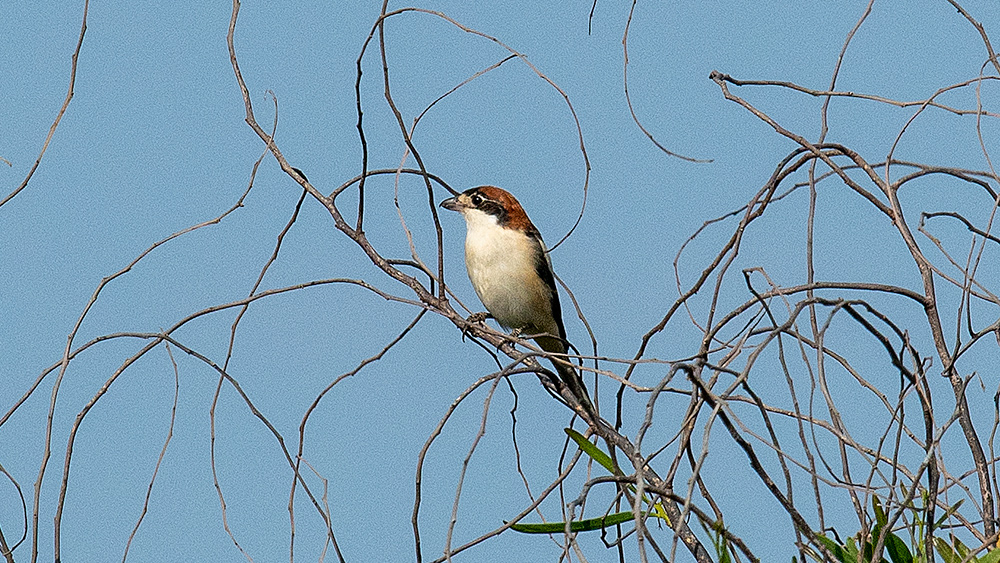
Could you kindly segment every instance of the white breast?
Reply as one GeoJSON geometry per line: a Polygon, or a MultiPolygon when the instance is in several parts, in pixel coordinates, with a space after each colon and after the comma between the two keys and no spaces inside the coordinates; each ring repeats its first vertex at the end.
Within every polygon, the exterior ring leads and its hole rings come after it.
{"type": "Polygon", "coordinates": [[[475,209],[468,209],[464,214],[467,225],[465,252],[467,271],[473,286],[484,305],[499,323],[508,328],[522,328],[531,331],[558,334],[558,328],[554,326],[550,300],[550,289],[540,279],[535,268],[537,241],[522,232],[501,227],[494,216],[475,209]]]}

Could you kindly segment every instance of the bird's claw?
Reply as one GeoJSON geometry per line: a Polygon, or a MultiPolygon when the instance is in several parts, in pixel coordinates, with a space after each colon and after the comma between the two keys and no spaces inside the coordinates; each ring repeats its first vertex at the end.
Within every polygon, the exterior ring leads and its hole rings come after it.
{"type": "Polygon", "coordinates": [[[491,314],[487,312],[483,311],[484,312],[480,312],[472,314],[466,319],[469,323],[480,323],[485,321],[486,319],[491,318],[491,314]]]}
{"type": "Polygon", "coordinates": [[[487,312],[479,312],[473,314],[469,316],[466,320],[469,324],[464,327],[462,331],[461,337],[463,342],[467,333],[468,333],[469,329],[472,324],[484,323],[487,318],[492,318],[491,314],[487,312]]]}

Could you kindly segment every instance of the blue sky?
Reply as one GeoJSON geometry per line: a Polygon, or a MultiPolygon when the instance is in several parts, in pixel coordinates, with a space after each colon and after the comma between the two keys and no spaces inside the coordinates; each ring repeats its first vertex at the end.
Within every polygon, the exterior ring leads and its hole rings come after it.
{"type": "MultiPolygon", "coordinates": [[[[551,255],[556,271],[572,289],[608,357],[629,357],[678,295],[672,262],[682,243],[706,221],[741,207],[795,145],[724,97],[708,76],[713,69],[743,79],[788,81],[819,90],[827,88],[843,41],[865,9],[866,2],[637,3],[629,34],[629,93],[642,125],[671,150],[712,163],[693,163],[666,156],[634,124],[624,98],[622,36],[631,5],[601,0],[588,33],[589,3],[436,2],[421,4],[514,47],[567,94],[578,116],[591,172],[587,175],[575,122],[562,96],[521,61],[508,61],[437,104],[418,125],[414,140],[428,169],[457,189],[492,183],[514,192],[551,246],[573,226],[588,182],[587,210],[574,234],[551,255]]],[[[91,3],[73,99],[37,171],[24,191],[0,209],[0,417],[62,356],[70,333],[102,278],[119,271],[157,240],[223,213],[245,192],[263,145],[248,127],[225,43],[231,5],[225,2],[91,3]]],[[[496,369],[490,357],[442,318],[430,314],[386,356],[339,384],[325,397],[307,426],[305,457],[327,482],[335,532],[348,561],[413,560],[412,513],[416,456],[452,401],[477,378],[496,369]]],[[[259,121],[268,129],[278,104],[277,142],[285,156],[326,194],[362,170],[355,97],[356,59],[380,8],[377,2],[290,2],[278,7],[250,0],[243,3],[234,43],[259,121]]],[[[326,285],[256,301],[241,321],[228,369],[294,452],[301,418],[321,389],[390,342],[419,312],[356,287],[326,285]]],[[[158,332],[196,311],[246,297],[295,208],[301,189],[265,156],[243,206],[216,224],[171,240],[106,287],[75,336],[75,346],[117,332],[158,332]]],[[[118,561],[137,519],[170,424],[176,376],[162,345],[131,365],[86,416],[75,443],[61,537],[63,561],[118,561]]],[[[209,414],[218,375],[174,347],[179,386],[176,420],[144,520],[129,548],[129,561],[245,561],[226,533],[212,476],[209,414]]],[[[878,2],[844,58],[837,89],[906,100],[923,100],[942,87],[976,77],[986,56],[977,33],[946,1],[878,2]]],[[[4,196],[28,174],[64,96],[83,3],[9,2],[0,7],[0,154],[4,196]]],[[[276,440],[226,384],[215,411],[215,466],[235,538],[256,562],[288,559],[290,472],[276,440]]],[[[411,13],[391,18],[385,27],[394,99],[407,124],[439,95],[507,55],[502,48],[431,15],[411,13]]],[[[816,279],[889,283],[920,290],[917,268],[887,222],[842,185],[827,181],[818,203],[816,279]]],[[[459,545],[502,524],[529,503],[516,464],[511,437],[512,394],[503,382],[493,396],[486,431],[466,474],[454,544],[459,545]]],[[[380,289],[411,298],[336,230],[323,206],[308,198],[261,287],[267,289],[334,277],[364,279],[380,289]]],[[[52,452],[39,497],[39,558],[52,558],[53,522],[69,432],[78,413],[143,342],[118,338],[96,345],[70,362],[54,408],[52,452]]],[[[795,553],[790,527],[776,506],[761,486],[742,477],[747,462],[724,435],[716,432],[705,473],[732,515],[727,524],[765,560],[788,560],[795,553]]],[[[421,522],[425,561],[442,554],[460,468],[478,430],[486,392],[480,388],[457,411],[426,459],[421,522]]],[[[569,413],[550,398],[531,375],[518,375],[516,433],[524,470],[535,494],[556,476],[569,413]]],[[[800,190],[747,233],[738,268],[761,266],[782,286],[803,283],[807,193],[800,190]]],[[[928,110],[910,126],[896,150],[896,158],[978,170],[987,168],[972,117],[928,110]]],[[[0,464],[18,481],[30,507],[42,457],[54,372],[0,428],[0,464]]],[[[828,140],[849,146],[873,163],[884,159],[913,110],[854,99],[833,99],[828,140]]],[[[398,166],[405,146],[382,94],[381,65],[374,44],[363,60],[362,98],[371,169],[398,166]]],[[[819,136],[821,99],[777,88],[730,87],[786,127],[814,141],[819,136]]],[[[387,256],[410,256],[393,203],[394,181],[387,177],[369,180],[366,232],[387,256]]],[[[551,539],[507,533],[461,556],[478,562],[556,560],[561,550],[551,539]]],[[[931,178],[904,195],[907,209],[959,209],[985,221],[981,197],[966,186],[931,178]]],[[[225,360],[234,310],[207,315],[176,332],[177,340],[220,364],[225,360]]],[[[434,261],[435,243],[421,181],[404,177],[398,195],[422,258],[434,261]]],[[[443,215],[446,280],[468,306],[479,307],[461,262],[464,226],[457,215],[443,215]]],[[[296,498],[295,559],[314,560],[323,549],[323,524],[299,490],[296,498]]],[[[687,358],[701,339],[685,314],[651,342],[649,356],[667,360],[687,358]]],[[[690,284],[730,233],[732,222],[695,241],[681,260],[682,284],[690,284]]],[[[648,443],[667,441],[679,427],[687,398],[664,398],[648,443]]],[[[0,528],[10,542],[24,530],[16,488],[0,482],[0,528]]],[[[831,520],[845,536],[857,530],[849,505],[831,498],[831,520]]],[[[962,3],[992,33],[1000,22],[990,1],[962,3]]],[[[568,337],[582,347],[589,338],[563,295],[568,337]]],[[[595,535],[581,538],[591,562],[617,560],[595,535]]],[[[945,93],[943,103],[974,110],[975,88],[945,93]]],[[[877,348],[845,332],[832,341],[860,355],[877,348]]],[[[938,235],[964,249],[969,237],[956,225],[939,224],[938,235]]],[[[988,380],[973,400],[988,421],[994,383],[988,380]]],[[[637,431],[646,398],[631,397],[627,432],[637,431]]],[[[723,303],[732,306],[749,298],[737,274],[723,303]]],[[[651,365],[636,372],[643,385],[654,385],[666,368],[651,365]]],[[[785,385],[776,371],[758,384],[780,398],[785,385]]],[[[919,325],[919,313],[889,298],[886,307],[919,325]]],[[[865,400],[846,407],[864,437],[865,400]]],[[[568,483],[566,503],[578,493],[586,472],[579,467],[568,483]]],[[[547,519],[560,519],[560,500],[554,497],[542,506],[547,519]]],[[[996,275],[996,251],[990,248],[981,276],[996,275]]],[[[996,125],[985,121],[986,146],[996,147],[996,125]]],[[[30,531],[15,560],[30,561],[30,531]]],[[[604,380],[601,400],[613,401],[614,384],[604,380]]],[[[984,85],[984,102],[995,101],[996,84],[984,85]]],[[[693,304],[695,316],[705,313],[707,300],[693,304]]],[[[996,349],[979,358],[989,368],[996,349]]]]}

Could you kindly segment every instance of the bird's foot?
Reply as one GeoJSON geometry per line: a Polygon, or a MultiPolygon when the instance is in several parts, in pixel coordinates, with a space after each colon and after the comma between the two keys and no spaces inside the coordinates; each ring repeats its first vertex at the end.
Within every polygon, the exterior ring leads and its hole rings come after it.
{"type": "MultiPolygon", "coordinates": [[[[472,324],[484,323],[487,318],[493,318],[491,314],[487,312],[479,312],[471,315],[465,320],[469,323],[472,324]]],[[[470,327],[468,324],[462,331],[462,341],[464,342],[465,337],[470,327]]]]}
{"type": "Polygon", "coordinates": [[[466,320],[471,323],[479,323],[483,322],[487,319],[493,316],[488,312],[483,311],[476,313],[470,315],[466,320]]]}

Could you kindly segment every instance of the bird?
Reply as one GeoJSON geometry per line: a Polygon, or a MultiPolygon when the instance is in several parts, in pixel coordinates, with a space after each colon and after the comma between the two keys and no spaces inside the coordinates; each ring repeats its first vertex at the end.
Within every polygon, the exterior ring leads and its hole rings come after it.
{"type": "MultiPolygon", "coordinates": [[[[466,222],[465,259],[468,276],[476,293],[491,316],[504,328],[531,337],[542,350],[555,354],[566,354],[569,347],[564,326],[550,257],[540,234],[516,198],[506,190],[493,186],[478,186],[442,201],[439,205],[448,210],[460,212],[466,222]]],[[[569,360],[549,357],[560,379],[587,414],[596,418],[596,413],[582,378],[569,360]]]]}

